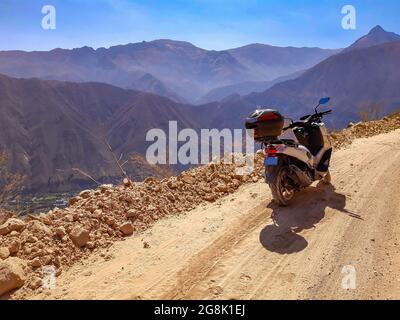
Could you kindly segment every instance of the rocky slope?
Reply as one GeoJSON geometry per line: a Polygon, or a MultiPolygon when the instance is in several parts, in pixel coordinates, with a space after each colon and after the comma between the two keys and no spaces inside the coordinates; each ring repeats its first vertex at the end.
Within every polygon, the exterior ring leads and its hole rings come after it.
{"type": "MultiPolygon", "coordinates": [[[[134,154],[143,154],[146,149],[146,132],[153,128],[167,128],[169,120],[177,121],[180,127],[197,127],[188,107],[165,98],[148,93],[123,89],[100,83],[75,83],[29,79],[18,79],[0,75],[0,125],[2,132],[0,139],[0,150],[7,154],[8,170],[25,176],[25,191],[72,190],[87,185],[91,181],[72,169],[77,168],[87,173],[99,182],[111,182],[121,174],[105,142],[107,139],[117,155],[124,154],[124,161],[134,154]]],[[[134,161],[129,161],[125,169],[137,180],[144,178],[146,173],[138,169],[134,161]]]]}
{"type": "MultiPolygon", "coordinates": [[[[102,185],[95,190],[83,191],[78,197],[71,199],[69,208],[62,210],[56,208],[46,214],[28,217],[24,220],[6,217],[0,226],[0,258],[5,261],[0,262],[0,295],[16,288],[21,288],[15,297],[23,298],[27,293],[40,287],[43,274],[43,266],[54,265],[57,275],[91,254],[95,250],[110,246],[113,242],[143,231],[152,226],[154,222],[166,216],[182,214],[189,211],[205,202],[212,202],[234,192],[242,185],[257,182],[261,177],[263,154],[256,154],[256,169],[251,175],[243,176],[235,174],[235,169],[240,166],[242,157],[237,155],[233,164],[212,164],[187,171],[176,177],[160,180],[150,177],[142,183],[135,183],[126,179],[121,186],[102,185]]],[[[332,134],[336,147],[346,146],[353,139],[383,133],[400,128],[400,114],[395,114],[378,121],[357,124],[341,132],[332,134]]]]}

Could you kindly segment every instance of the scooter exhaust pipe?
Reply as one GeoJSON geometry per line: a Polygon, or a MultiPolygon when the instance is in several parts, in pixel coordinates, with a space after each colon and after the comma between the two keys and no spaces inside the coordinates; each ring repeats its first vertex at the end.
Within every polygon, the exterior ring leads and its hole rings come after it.
{"type": "Polygon", "coordinates": [[[296,175],[300,187],[307,187],[311,185],[312,183],[312,179],[304,172],[301,169],[294,165],[290,165],[290,168],[292,172],[296,175]]]}

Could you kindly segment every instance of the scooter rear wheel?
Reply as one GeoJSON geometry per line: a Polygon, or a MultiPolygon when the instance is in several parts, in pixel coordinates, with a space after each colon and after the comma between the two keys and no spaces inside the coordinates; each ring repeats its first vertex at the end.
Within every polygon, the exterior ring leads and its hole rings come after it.
{"type": "Polygon", "coordinates": [[[274,168],[267,168],[267,177],[268,183],[272,193],[273,198],[278,205],[283,206],[288,206],[293,198],[295,191],[288,186],[289,179],[288,175],[288,171],[286,167],[281,166],[274,168]]]}

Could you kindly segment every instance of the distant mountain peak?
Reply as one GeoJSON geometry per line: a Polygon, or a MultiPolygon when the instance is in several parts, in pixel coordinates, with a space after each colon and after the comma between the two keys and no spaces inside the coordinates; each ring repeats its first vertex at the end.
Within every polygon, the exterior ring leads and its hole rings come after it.
{"type": "Polygon", "coordinates": [[[370,30],[369,35],[383,32],[387,33],[386,32],[388,31],[386,31],[379,25],[376,26],[370,30]]]}
{"type": "Polygon", "coordinates": [[[390,42],[399,41],[400,41],[400,35],[397,34],[393,32],[389,32],[385,30],[379,25],[376,26],[370,30],[368,34],[362,37],[345,50],[346,51],[357,49],[365,48],[386,43],[390,42]]]}

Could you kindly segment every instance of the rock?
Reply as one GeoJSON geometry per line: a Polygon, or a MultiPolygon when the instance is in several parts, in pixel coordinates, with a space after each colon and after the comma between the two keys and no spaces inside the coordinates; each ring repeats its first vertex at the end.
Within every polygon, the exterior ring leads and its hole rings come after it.
{"type": "Polygon", "coordinates": [[[79,197],[85,199],[89,198],[92,192],[91,190],[85,190],[79,193],[79,197]]]}
{"type": "Polygon", "coordinates": [[[64,227],[62,226],[61,226],[57,228],[56,231],[56,235],[57,237],[62,238],[66,235],[66,231],[64,227]]]}
{"type": "Polygon", "coordinates": [[[69,200],[69,205],[72,206],[77,203],[81,200],[83,199],[79,197],[74,197],[69,200]]]}
{"type": "Polygon", "coordinates": [[[29,262],[30,266],[32,266],[34,268],[38,268],[42,266],[42,264],[39,258],[36,257],[36,258],[29,262]]]}
{"type": "Polygon", "coordinates": [[[8,248],[10,253],[10,254],[14,254],[18,253],[19,249],[20,251],[21,245],[20,241],[16,240],[12,240],[14,241],[11,241],[8,248]]]}
{"type": "Polygon", "coordinates": [[[71,239],[76,246],[81,247],[85,246],[86,244],[89,240],[89,232],[82,227],[78,225],[79,226],[75,226],[71,231],[69,235],[71,239]]]}
{"type": "Polygon", "coordinates": [[[126,213],[126,217],[129,218],[137,218],[139,215],[139,211],[135,209],[131,209],[126,213]]]}
{"type": "Polygon", "coordinates": [[[158,183],[159,181],[157,178],[153,177],[150,177],[146,178],[143,182],[146,184],[158,183]]]}
{"type": "Polygon", "coordinates": [[[171,189],[176,189],[178,187],[177,184],[170,180],[167,182],[167,186],[171,189]]]}
{"type": "Polygon", "coordinates": [[[147,211],[155,211],[158,209],[156,207],[150,204],[151,205],[147,206],[146,210],[147,208],[147,211]]]}
{"type": "Polygon", "coordinates": [[[124,178],[123,181],[123,185],[127,188],[132,186],[132,181],[127,178],[124,178]]]}
{"type": "Polygon", "coordinates": [[[174,195],[172,193],[168,193],[167,196],[167,198],[171,201],[175,201],[176,200],[174,195]]]}
{"type": "Polygon", "coordinates": [[[219,184],[216,189],[217,191],[222,192],[228,192],[228,188],[227,186],[223,184],[219,184]]]}
{"type": "Polygon", "coordinates": [[[104,185],[100,185],[99,188],[102,194],[103,193],[104,193],[109,190],[113,188],[113,185],[111,184],[102,184],[104,185]]]}
{"type": "Polygon", "coordinates": [[[35,290],[42,286],[42,279],[37,276],[33,276],[29,284],[29,288],[32,288],[30,289],[35,290]]]}
{"type": "Polygon", "coordinates": [[[67,214],[64,219],[66,220],[64,221],[70,222],[74,222],[74,216],[71,214],[67,214]]]}
{"type": "Polygon", "coordinates": [[[210,182],[217,178],[218,176],[218,172],[214,172],[208,176],[207,175],[207,179],[205,179],[209,182],[210,182]]]}
{"type": "Polygon", "coordinates": [[[209,202],[215,202],[217,198],[214,194],[207,194],[204,196],[204,200],[208,201],[209,202]]]}
{"type": "Polygon", "coordinates": [[[25,246],[23,249],[23,253],[26,255],[28,255],[32,253],[32,249],[29,247],[25,246]]]}
{"type": "MultiPolygon", "coordinates": [[[[39,217],[39,221],[40,221],[45,224],[49,226],[53,225],[53,223],[51,219],[49,219],[49,216],[43,213],[40,213],[39,217]]],[[[50,214],[53,214],[54,211],[50,211],[50,214]]],[[[54,210],[56,210],[55,208],[54,210]]]]}
{"type": "Polygon", "coordinates": [[[97,206],[93,205],[90,205],[86,207],[86,211],[87,210],[91,213],[93,213],[98,209],[97,206]]]}
{"type": "Polygon", "coordinates": [[[52,257],[50,256],[44,256],[43,258],[42,256],[42,261],[44,266],[50,265],[52,261],[52,257]]]}
{"type": "Polygon", "coordinates": [[[196,180],[194,177],[187,175],[182,175],[180,178],[180,180],[186,184],[195,184],[196,180]]]}
{"type": "Polygon", "coordinates": [[[10,252],[8,248],[6,247],[0,247],[0,260],[4,260],[6,259],[10,256],[10,252]]]}
{"type": "Polygon", "coordinates": [[[107,216],[106,218],[105,216],[105,220],[106,224],[110,226],[111,227],[112,227],[116,226],[116,222],[115,219],[112,218],[107,216]]]}
{"type": "Polygon", "coordinates": [[[53,261],[54,265],[58,268],[60,268],[61,264],[61,260],[60,256],[55,256],[53,259],[53,261]]]}
{"type": "Polygon", "coordinates": [[[15,218],[9,218],[4,224],[0,226],[0,235],[6,235],[9,233],[13,231],[17,231],[18,232],[24,229],[26,225],[27,224],[23,221],[19,219],[15,218]]]}
{"type": "Polygon", "coordinates": [[[156,185],[153,189],[154,192],[161,192],[162,190],[162,189],[161,185],[157,184],[159,185],[156,185]]]}
{"type": "Polygon", "coordinates": [[[52,236],[53,233],[52,232],[50,228],[40,221],[33,221],[29,223],[29,230],[33,232],[34,232],[35,235],[41,235],[52,236]]]}
{"type": "Polygon", "coordinates": [[[143,248],[147,249],[151,247],[149,243],[145,241],[144,243],[143,241],[143,248]]]}
{"type": "Polygon", "coordinates": [[[25,271],[24,270],[26,266],[25,261],[15,257],[11,257],[6,260],[0,262],[0,296],[15,289],[19,288],[24,285],[26,277],[25,271]]]}
{"type": "Polygon", "coordinates": [[[26,243],[34,243],[38,242],[38,238],[32,235],[28,235],[28,236],[25,240],[26,243]]]}
{"type": "Polygon", "coordinates": [[[132,223],[128,222],[126,222],[121,225],[120,226],[119,228],[122,233],[126,236],[132,235],[134,231],[134,227],[133,227],[132,223]]]}
{"type": "Polygon", "coordinates": [[[95,242],[90,241],[88,242],[87,242],[86,246],[87,248],[93,250],[91,249],[95,249],[96,246],[95,242]]]}

